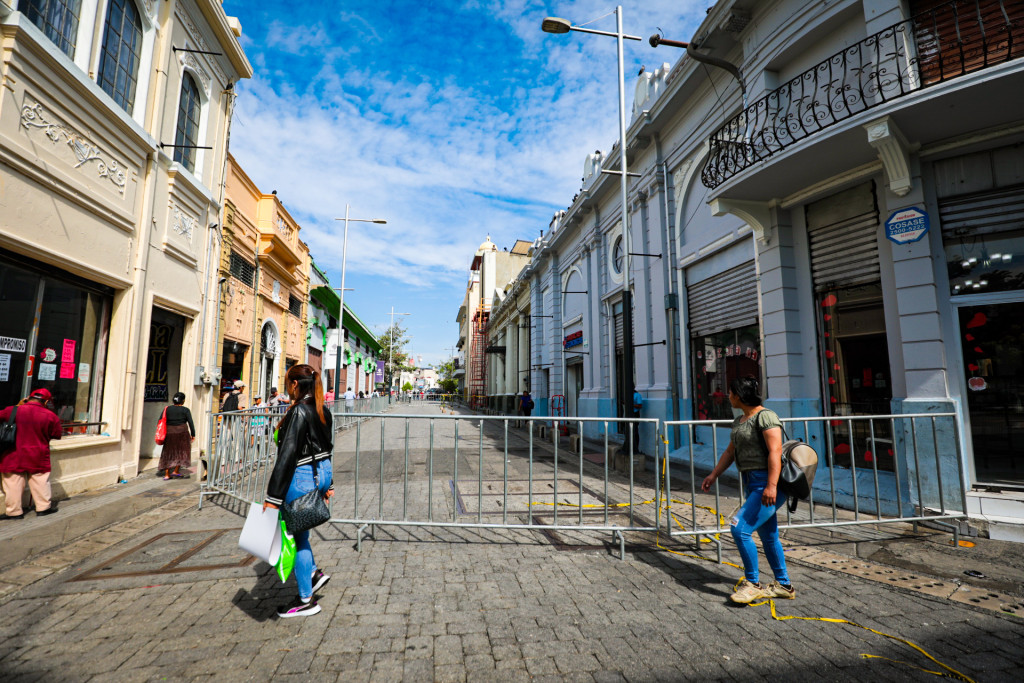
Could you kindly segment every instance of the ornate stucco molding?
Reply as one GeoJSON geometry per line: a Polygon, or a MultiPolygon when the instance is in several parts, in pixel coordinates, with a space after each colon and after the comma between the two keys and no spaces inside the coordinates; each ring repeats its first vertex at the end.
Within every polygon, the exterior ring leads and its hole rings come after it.
{"type": "Polygon", "coordinates": [[[184,237],[191,244],[193,233],[198,224],[198,220],[194,217],[184,212],[180,207],[175,204],[172,208],[173,212],[172,225],[175,232],[184,237]]]}
{"type": "Polygon", "coordinates": [[[898,196],[905,196],[913,187],[910,168],[909,146],[906,139],[896,124],[888,115],[863,126],[867,133],[869,144],[876,150],[888,177],[889,189],[898,196]]]}
{"type": "Polygon", "coordinates": [[[209,73],[197,59],[194,54],[185,52],[180,52],[179,61],[182,67],[191,70],[199,79],[200,85],[209,97],[211,93],[211,77],[209,73]]]}
{"type": "Polygon", "coordinates": [[[100,178],[106,178],[115,185],[122,196],[125,192],[127,178],[124,170],[116,160],[108,160],[101,152],[100,148],[83,135],[67,125],[50,121],[42,105],[37,102],[30,103],[26,101],[21,110],[21,126],[29,130],[38,129],[55,144],[65,142],[71,149],[78,161],[73,167],[77,169],[96,161],[95,169],[100,178]]]}
{"type": "MultiPolygon", "coordinates": [[[[202,33],[191,18],[188,13],[183,7],[184,3],[178,2],[175,7],[175,15],[184,27],[190,38],[201,50],[213,51],[206,41],[203,37],[202,33]]],[[[222,84],[229,82],[227,77],[214,58],[207,61],[219,80],[222,84]]]]}

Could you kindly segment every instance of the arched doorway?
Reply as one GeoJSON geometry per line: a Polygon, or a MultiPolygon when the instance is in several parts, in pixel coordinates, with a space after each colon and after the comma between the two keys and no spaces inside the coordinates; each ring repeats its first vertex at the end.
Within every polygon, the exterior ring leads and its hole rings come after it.
{"type": "Polygon", "coordinates": [[[275,386],[276,378],[277,361],[279,354],[278,332],[272,321],[267,321],[263,326],[261,334],[259,386],[254,388],[253,400],[257,396],[261,396],[265,401],[270,394],[270,389],[275,386]]]}

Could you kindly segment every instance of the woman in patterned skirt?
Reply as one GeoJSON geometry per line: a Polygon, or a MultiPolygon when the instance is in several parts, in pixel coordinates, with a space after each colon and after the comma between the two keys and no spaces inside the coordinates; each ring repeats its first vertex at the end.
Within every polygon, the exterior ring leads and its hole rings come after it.
{"type": "Polygon", "coordinates": [[[178,392],[172,398],[173,404],[165,409],[166,429],[166,435],[158,468],[164,470],[164,481],[174,478],[188,478],[187,474],[181,474],[181,467],[189,468],[191,461],[191,444],[195,437],[195,429],[192,417],[189,409],[183,405],[185,398],[184,393],[178,392]]]}

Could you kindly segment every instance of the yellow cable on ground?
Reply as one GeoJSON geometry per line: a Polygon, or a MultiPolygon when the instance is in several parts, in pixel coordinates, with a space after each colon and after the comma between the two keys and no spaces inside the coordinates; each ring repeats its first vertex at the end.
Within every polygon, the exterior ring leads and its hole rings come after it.
{"type": "MultiPolygon", "coordinates": [[[[754,607],[766,604],[770,606],[772,618],[779,621],[790,620],[798,620],[815,621],[848,625],[863,629],[881,636],[904,644],[912,648],[943,669],[945,671],[933,671],[913,664],[861,652],[860,656],[865,659],[885,659],[892,662],[903,664],[929,674],[961,681],[965,683],[975,683],[974,680],[949,666],[942,663],[922,648],[911,641],[876,630],[846,619],[836,618],[788,616],[781,616],[777,613],[774,599],[750,604],[747,606],[754,607]]],[[[674,554],[708,561],[712,560],[697,555],[687,554],[671,550],[660,545],[660,532],[656,544],[658,548],[674,554]]],[[[670,517],[682,528],[684,528],[675,515],[670,513],[670,517]]],[[[736,568],[743,569],[740,565],[728,562],[722,562],[736,568]]],[[[666,490],[664,476],[661,483],[662,491],[666,490]]],[[[715,514],[720,513],[700,505],[715,514]]],[[[667,467],[667,453],[665,458],[667,467]]]]}
{"type": "Polygon", "coordinates": [[[843,624],[857,627],[881,636],[904,644],[912,648],[943,669],[945,671],[932,671],[913,664],[876,655],[861,653],[861,657],[865,659],[883,659],[893,662],[903,664],[927,673],[969,683],[976,683],[973,679],[947,665],[942,663],[922,648],[911,641],[864,626],[850,620],[838,618],[808,617],[794,616],[781,616],[777,614],[774,600],[770,599],[765,601],[749,604],[750,608],[766,604],[770,606],[772,619],[780,621],[791,620],[801,620],[843,624]]]}
{"type": "MultiPolygon", "coordinates": [[[[764,601],[748,604],[749,608],[769,604],[772,618],[779,621],[794,620],[814,621],[850,625],[907,645],[940,667],[944,671],[933,671],[910,663],[881,656],[864,653],[859,654],[863,659],[880,659],[907,666],[932,675],[949,678],[967,683],[976,683],[973,679],[941,662],[919,646],[908,640],[867,627],[846,619],[821,617],[781,616],[777,613],[774,599],[764,601]]],[[[726,522],[725,517],[709,506],[699,505],[695,503],[666,498],[667,503],[663,508],[671,519],[683,530],[685,526],[671,509],[672,504],[690,505],[710,512],[718,516],[721,524],[726,522]]],[[[647,500],[639,503],[597,504],[551,503],[537,500],[531,505],[538,505],[591,508],[611,507],[618,508],[653,504],[656,500],[647,500]]],[[[671,549],[660,543],[660,527],[656,534],[655,546],[659,549],[674,555],[706,561],[715,561],[710,558],[671,549]]],[[[662,493],[667,493],[667,484],[664,473],[667,466],[667,454],[659,486],[662,493]]],[[[723,560],[723,564],[743,570],[743,566],[723,560]]],[[[700,542],[711,542],[710,539],[699,538],[700,542]]],[[[719,534],[713,534],[714,539],[718,539],[719,534]]],[[[671,536],[671,524],[668,530],[671,536]]]]}

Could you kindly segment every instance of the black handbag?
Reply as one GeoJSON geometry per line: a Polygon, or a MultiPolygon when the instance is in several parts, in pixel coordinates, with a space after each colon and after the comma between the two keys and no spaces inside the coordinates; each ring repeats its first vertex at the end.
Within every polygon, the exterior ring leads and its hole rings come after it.
{"type": "Polygon", "coordinates": [[[16,418],[17,406],[13,406],[8,420],[4,423],[0,425],[0,452],[14,449],[16,445],[16,418]]]}
{"type": "Polygon", "coordinates": [[[281,512],[288,531],[293,534],[309,530],[328,521],[331,515],[323,495],[319,490],[318,476],[316,474],[316,467],[314,462],[314,489],[308,493],[283,506],[281,512]]]}

